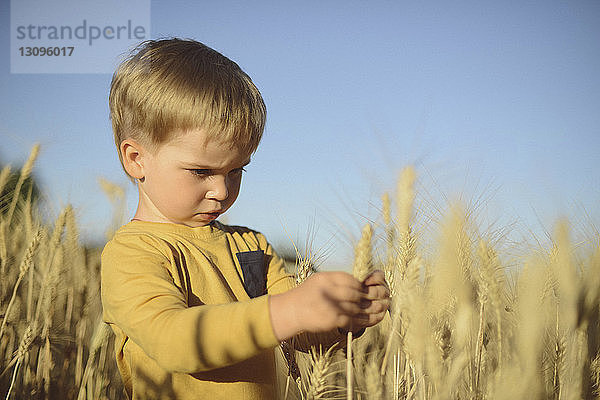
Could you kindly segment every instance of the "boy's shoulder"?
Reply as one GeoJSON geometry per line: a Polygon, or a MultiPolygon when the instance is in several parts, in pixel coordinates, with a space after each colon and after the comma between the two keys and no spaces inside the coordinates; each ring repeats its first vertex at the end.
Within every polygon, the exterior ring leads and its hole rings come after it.
{"type": "Polygon", "coordinates": [[[251,235],[264,237],[264,235],[260,232],[251,228],[244,226],[234,225],[230,225],[224,224],[218,221],[215,221],[215,226],[224,233],[234,235],[234,234],[245,235],[251,235]]]}

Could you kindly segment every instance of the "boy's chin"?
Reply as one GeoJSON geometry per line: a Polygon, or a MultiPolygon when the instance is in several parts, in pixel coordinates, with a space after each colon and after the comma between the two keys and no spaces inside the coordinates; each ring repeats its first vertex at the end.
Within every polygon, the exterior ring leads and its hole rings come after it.
{"type": "Polygon", "coordinates": [[[210,214],[201,213],[194,215],[194,218],[189,221],[185,224],[191,227],[199,227],[208,225],[214,221],[218,218],[220,214],[216,214],[212,213],[210,214]]]}
{"type": "Polygon", "coordinates": [[[199,228],[205,226],[210,225],[212,221],[205,222],[205,221],[199,222],[201,221],[184,221],[180,222],[173,222],[178,225],[182,225],[191,228],[199,228]]]}

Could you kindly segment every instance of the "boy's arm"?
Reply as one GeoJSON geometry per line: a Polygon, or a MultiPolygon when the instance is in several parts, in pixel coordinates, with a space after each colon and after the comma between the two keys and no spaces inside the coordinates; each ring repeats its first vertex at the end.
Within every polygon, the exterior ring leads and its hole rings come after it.
{"type": "Polygon", "coordinates": [[[183,294],[175,285],[165,265],[168,260],[151,245],[144,242],[120,243],[113,240],[105,249],[102,256],[102,298],[105,321],[115,324],[163,368],[169,371],[193,373],[227,366],[250,358],[267,349],[275,347],[279,342],[272,329],[267,295],[242,302],[236,302],[220,305],[207,305],[188,307],[183,294]]]}

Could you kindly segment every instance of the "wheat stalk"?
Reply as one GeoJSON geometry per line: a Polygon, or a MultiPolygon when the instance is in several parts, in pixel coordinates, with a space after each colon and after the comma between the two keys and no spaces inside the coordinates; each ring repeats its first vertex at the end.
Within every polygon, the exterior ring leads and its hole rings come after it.
{"type": "Polygon", "coordinates": [[[81,400],[85,399],[86,391],[90,390],[89,386],[91,382],[91,378],[93,373],[93,363],[102,347],[107,343],[110,335],[110,327],[102,321],[99,321],[96,326],[93,337],[87,362],[83,374],[77,400],[81,400]]]}
{"type": "MultiPolygon", "coordinates": [[[[7,245],[6,243],[7,239],[5,232],[5,223],[4,219],[0,219],[0,276],[5,277],[5,268],[7,261],[8,256],[7,245]]],[[[4,291],[0,290],[0,298],[2,295],[4,291]]]]}

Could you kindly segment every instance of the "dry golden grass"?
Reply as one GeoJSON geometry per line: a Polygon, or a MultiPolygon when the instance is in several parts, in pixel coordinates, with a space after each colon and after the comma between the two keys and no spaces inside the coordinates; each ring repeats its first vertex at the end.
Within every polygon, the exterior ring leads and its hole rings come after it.
{"type": "MultiPolygon", "coordinates": [[[[350,355],[342,349],[315,349],[309,354],[296,354],[299,366],[293,366],[290,380],[286,379],[287,369],[282,367],[282,397],[293,399],[582,399],[600,399],[600,241],[597,232],[585,242],[572,243],[567,221],[558,222],[549,248],[531,247],[527,255],[515,261],[510,245],[480,229],[468,207],[453,204],[435,228],[424,229],[414,222],[419,219],[414,169],[408,168],[401,173],[395,198],[384,195],[381,220],[366,226],[356,248],[355,273],[362,278],[372,267],[384,270],[394,295],[389,317],[357,339],[351,340],[350,355]],[[435,238],[424,236],[424,232],[438,231],[435,238]]],[[[99,249],[88,249],[79,242],[76,214],[68,206],[51,222],[43,221],[31,197],[14,194],[0,216],[0,396],[5,399],[125,399],[113,354],[113,336],[102,322],[99,289],[99,249]]],[[[124,194],[115,186],[102,180],[101,185],[115,208],[115,219],[108,228],[107,236],[118,226],[123,210],[124,194]]],[[[316,255],[307,248],[304,256],[298,252],[298,283],[314,271],[316,255]]],[[[26,181],[38,151],[35,147],[18,181],[26,181]]],[[[11,171],[7,166],[0,173],[0,187],[4,186],[11,171]]],[[[21,182],[15,190],[25,190],[21,182]]]]}

